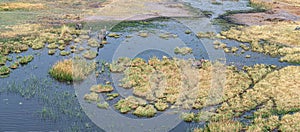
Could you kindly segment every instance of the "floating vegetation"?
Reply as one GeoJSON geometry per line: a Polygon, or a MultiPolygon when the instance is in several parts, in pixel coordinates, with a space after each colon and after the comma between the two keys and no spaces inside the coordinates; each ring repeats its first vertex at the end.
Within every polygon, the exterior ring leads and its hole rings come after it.
{"type": "Polygon", "coordinates": [[[183,113],[182,112],[181,117],[185,122],[190,122],[194,121],[195,115],[194,113],[183,113]]]}
{"type": "Polygon", "coordinates": [[[133,113],[133,114],[138,116],[141,117],[151,117],[155,116],[156,112],[157,112],[153,105],[147,105],[145,106],[141,106],[137,107],[137,108],[133,113]]]}
{"type": "Polygon", "coordinates": [[[192,48],[187,47],[183,47],[181,48],[177,47],[174,49],[174,53],[177,54],[183,54],[181,55],[191,54],[192,52],[192,48]]]}
{"type": "Polygon", "coordinates": [[[10,67],[12,69],[17,69],[19,66],[19,62],[15,62],[11,64],[10,67]]]}
{"type": "Polygon", "coordinates": [[[0,54],[0,65],[5,65],[7,60],[7,57],[0,54]]]}
{"type": "Polygon", "coordinates": [[[163,111],[167,109],[169,107],[168,103],[162,102],[163,101],[159,101],[154,104],[155,108],[159,111],[163,111]]]}
{"type": "Polygon", "coordinates": [[[60,51],[60,55],[62,56],[66,56],[70,55],[70,52],[63,50],[64,51],[60,51]]]}
{"type": "Polygon", "coordinates": [[[51,69],[49,70],[49,74],[54,78],[60,81],[80,81],[84,79],[96,68],[96,64],[93,62],[88,62],[85,60],[81,58],[77,58],[79,59],[68,59],[60,61],[53,65],[51,69]]]}
{"type": "Polygon", "coordinates": [[[92,47],[99,47],[99,41],[98,43],[97,39],[91,38],[88,40],[88,45],[92,47]]]}
{"type": "Polygon", "coordinates": [[[300,113],[298,112],[290,115],[287,115],[283,116],[280,122],[282,124],[279,128],[279,130],[284,131],[300,131],[300,113]]]}
{"type": "Polygon", "coordinates": [[[19,63],[23,65],[26,64],[27,64],[33,60],[34,58],[34,56],[32,55],[28,55],[30,56],[25,56],[19,59],[19,63]]]}
{"type": "Polygon", "coordinates": [[[90,50],[88,51],[86,51],[83,55],[84,58],[92,60],[90,59],[92,59],[96,58],[98,54],[97,52],[90,50]]]}
{"type": "Polygon", "coordinates": [[[110,71],[115,73],[119,72],[123,72],[126,68],[126,67],[130,66],[131,60],[130,58],[126,57],[121,57],[123,58],[119,58],[116,62],[115,60],[112,64],[109,65],[110,71]]]}
{"type": "Polygon", "coordinates": [[[101,85],[93,85],[90,89],[91,92],[100,93],[109,92],[113,91],[113,87],[110,85],[103,85],[99,84],[101,85]]]}
{"type": "Polygon", "coordinates": [[[56,51],[55,49],[51,49],[49,50],[48,51],[48,55],[53,55],[57,52],[56,51]]]}
{"type": "Polygon", "coordinates": [[[197,35],[198,38],[211,38],[212,39],[216,37],[216,34],[213,32],[208,32],[202,33],[204,32],[198,32],[197,35]]]}
{"type": "Polygon", "coordinates": [[[124,99],[119,100],[115,105],[115,108],[121,112],[121,113],[125,113],[129,112],[134,109],[135,109],[139,106],[144,106],[148,103],[146,101],[140,98],[132,96],[130,96],[124,99]]]}
{"type": "Polygon", "coordinates": [[[275,67],[271,65],[259,64],[255,64],[255,65],[251,67],[249,66],[245,66],[244,65],[243,70],[245,70],[249,76],[253,79],[254,83],[256,83],[260,80],[266,75],[274,70],[275,67]]]}
{"type": "MultiPolygon", "coordinates": [[[[297,89],[299,87],[299,81],[300,75],[298,74],[300,70],[300,66],[289,66],[282,69],[273,71],[257,82],[252,89],[248,89],[243,93],[239,96],[234,97],[229,99],[228,102],[224,102],[217,110],[217,114],[215,115],[214,119],[218,120],[229,119],[235,116],[239,116],[243,113],[250,110],[255,109],[259,109],[255,112],[255,116],[261,117],[259,116],[267,117],[278,114],[287,114],[291,112],[295,112],[300,111],[299,99],[300,95],[297,89]],[[228,105],[233,104],[235,105],[228,105]]],[[[258,72],[266,73],[266,71],[260,69],[262,68],[258,68],[258,72]]]]}
{"type": "Polygon", "coordinates": [[[58,48],[58,45],[56,43],[52,43],[48,45],[47,48],[50,49],[54,49],[58,48]]]}
{"type": "Polygon", "coordinates": [[[177,38],[178,36],[179,35],[168,33],[163,33],[165,34],[160,34],[159,37],[165,39],[173,38],[177,38]]]}
{"type": "Polygon", "coordinates": [[[38,50],[44,48],[45,44],[41,41],[39,42],[33,42],[36,44],[33,44],[31,48],[35,50],[38,50]]]}
{"type": "Polygon", "coordinates": [[[118,97],[120,95],[117,93],[110,93],[108,94],[107,95],[107,96],[106,100],[112,100],[118,97]]]}
{"type": "Polygon", "coordinates": [[[109,108],[109,104],[106,102],[102,103],[98,103],[97,106],[98,108],[103,109],[108,109],[109,108]]]}
{"type": "Polygon", "coordinates": [[[185,34],[191,34],[193,32],[191,30],[187,30],[186,29],[185,34]]]}
{"type": "MultiPolygon", "coordinates": [[[[252,51],[257,52],[264,53],[273,57],[275,57],[279,55],[283,56],[280,61],[284,61],[294,63],[299,63],[300,58],[298,50],[299,48],[296,46],[300,46],[300,42],[299,38],[300,32],[298,32],[294,30],[297,25],[299,25],[299,23],[295,22],[277,22],[279,23],[275,23],[267,25],[254,26],[246,27],[240,26],[231,28],[230,30],[221,32],[221,34],[229,39],[234,39],[239,41],[242,42],[250,43],[252,51]]],[[[244,44],[239,45],[242,49],[246,51],[250,49],[249,47],[244,44]]]]}
{"type": "Polygon", "coordinates": [[[89,93],[91,94],[85,94],[84,97],[85,100],[90,102],[94,102],[99,100],[99,95],[97,93],[93,92],[89,93]]]}
{"type": "Polygon", "coordinates": [[[8,75],[10,73],[10,69],[6,66],[1,66],[0,69],[0,73],[1,77],[3,75],[8,75]]]}
{"type": "Polygon", "coordinates": [[[66,46],[65,45],[61,45],[57,48],[62,51],[63,50],[65,50],[66,46]]]}
{"type": "Polygon", "coordinates": [[[119,38],[121,36],[119,34],[115,33],[111,33],[107,35],[109,36],[107,37],[119,38]]]}
{"type": "Polygon", "coordinates": [[[219,122],[209,122],[209,123],[204,129],[204,131],[212,131],[212,132],[216,131],[220,131],[225,132],[225,131],[238,132],[242,130],[243,128],[243,127],[242,123],[235,121],[221,121],[219,122]]]}
{"type": "Polygon", "coordinates": [[[232,97],[242,92],[249,87],[252,82],[250,77],[245,73],[241,71],[238,71],[234,68],[222,69],[223,65],[217,63],[213,64],[205,60],[202,64],[202,68],[199,69],[195,68],[191,68],[194,61],[190,60],[184,60],[175,58],[171,59],[165,57],[161,60],[154,57],[147,62],[140,58],[131,59],[119,58],[119,61],[113,62],[115,66],[111,66],[113,71],[124,72],[125,76],[120,82],[120,86],[127,89],[133,89],[133,95],[144,98],[148,101],[154,101],[155,108],[158,110],[164,110],[168,107],[169,103],[177,107],[201,109],[207,105],[215,104],[232,97]],[[222,99],[211,102],[213,104],[205,104],[205,101],[209,98],[208,93],[211,88],[212,72],[222,72],[226,71],[226,80],[223,88],[224,92],[222,99]],[[214,64],[221,69],[212,68],[214,64]],[[162,98],[165,102],[160,102],[162,98]],[[189,81],[183,81],[184,78],[189,81]],[[186,92],[190,90],[193,93],[186,92]],[[118,68],[114,67],[118,66],[118,68]]]}
{"type": "Polygon", "coordinates": [[[251,58],[251,55],[246,55],[245,58],[251,58]]]}
{"type": "Polygon", "coordinates": [[[144,37],[144,38],[149,36],[149,34],[145,32],[141,32],[138,34],[140,37],[144,37]]]}

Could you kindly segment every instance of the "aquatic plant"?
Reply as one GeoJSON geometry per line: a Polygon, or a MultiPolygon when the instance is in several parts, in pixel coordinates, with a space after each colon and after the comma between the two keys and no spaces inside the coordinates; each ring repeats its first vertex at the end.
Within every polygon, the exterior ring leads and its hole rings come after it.
{"type": "Polygon", "coordinates": [[[88,41],[88,45],[92,47],[99,47],[99,41],[98,43],[97,39],[93,38],[90,38],[88,41]]]}
{"type": "Polygon", "coordinates": [[[99,84],[101,85],[93,85],[90,89],[91,92],[100,93],[109,92],[113,91],[113,87],[110,85],[103,85],[99,84]]]}
{"type": "Polygon", "coordinates": [[[144,38],[149,36],[149,34],[145,32],[141,32],[138,34],[140,37],[144,37],[144,38]]]}
{"type": "Polygon", "coordinates": [[[60,51],[60,55],[62,56],[66,56],[70,55],[70,52],[63,50],[64,51],[60,51]]]}
{"type": "Polygon", "coordinates": [[[25,56],[19,59],[19,63],[23,65],[26,64],[27,64],[33,60],[34,58],[34,56],[32,55],[28,55],[30,56],[25,56]]]}
{"type": "Polygon", "coordinates": [[[19,65],[19,64],[18,60],[17,62],[12,63],[10,66],[11,69],[17,69],[19,65]]]}
{"type": "Polygon", "coordinates": [[[190,30],[185,30],[185,34],[191,34],[193,32],[190,30]]]}
{"type": "Polygon", "coordinates": [[[258,113],[254,114],[257,115],[262,114],[262,116],[268,116],[274,114],[285,114],[291,112],[300,111],[298,100],[300,94],[295,88],[299,87],[299,76],[298,72],[300,71],[300,66],[289,66],[282,69],[274,71],[268,74],[261,80],[256,83],[253,88],[245,91],[241,96],[242,97],[237,96],[228,100],[228,103],[224,102],[217,110],[218,114],[215,115],[220,119],[226,118],[229,119],[235,116],[240,116],[242,112],[248,111],[252,109],[256,108],[261,105],[263,105],[262,110],[258,110],[258,113]],[[271,106],[273,102],[270,104],[269,100],[273,100],[276,105],[271,106]],[[233,104],[235,105],[227,105],[229,104],[233,104]],[[264,107],[267,105],[269,107],[264,107]]]}
{"type": "Polygon", "coordinates": [[[236,121],[222,121],[218,122],[208,122],[210,123],[206,126],[204,131],[218,131],[227,132],[225,131],[237,132],[241,131],[243,128],[242,124],[240,122],[236,121]]]}
{"type": "Polygon", "coordinates": [[[0,69],[0,75],[8,75],[10,73],[10,69],[6,66],[1,66],[0,69]]]}
{"type": "Polygon", "coordinates": [[[210,39],[215,38],[216,34],[213,32],[198,32],[196,36],[199,38],[212,38],[210,39]]]}
{"type": "Polygon", "coordinates": [[[122,113],[126,113],[132,110],[137,108],[139,106],[143,106],[147,104],[148,103],[144,100],[140,98],[132,96],[130,96],[124,99],[119,100],[115,105],[115,108],[121,112],[122,113]]]}
{"type": "Polygon", "coordinates": [[[185,122],[192,122],[194,119],[195,118],[195,114],[193,113],[183,113],[182,112],[181,117],[185,122]]]}
{"type": "Polygon", "coordinates": [[[54,55],[56,51],[55,49],[52,49],[48,50],[48,55],[54,55]]]}
{"type": "Polygon", "coordinates": [[[106,100],[112,100],[118,97],[120,95],[117,93],[110,93],[108,94],[107,95],[107,96],[106,100]]]}
{"type": "Polygon", "coordinates": [[[300,113],[298,112],[290,115],[286,115],[282,117],[281,122],[280,120],[281,126],[279,128],[279,130],[284,131],[300,131],[300,113]]]}
{"type": "Polygon", "coordinates": [[[93,92],[89,93],[91,94],[85,94],[84,97],[85,100],[88,101],[92,102],[100,100],[99,99],[99,95],[97,93],[93,92]]]}
{"type": "Polygon", "coordinates": [[[155,108],[159,111],[163,111],[167,109],[169,107],[168,103],[162,102],[163,101],[159,101],[154,104],[155,108]]]}
{"type": "Polygon", "coordinates": [[[271,116],[267,118],[265,118],[259,117],[254,119],[253,124],[249,126],[248,125],[247,132],[260,131],[272,131],[278,128],[280,125],[279,117],[277,116],[271,116]]]}
{"type": "Polygon", "coordinates": [[[58,45],[56,43],[52,43],[48,45],[47,48],[50,49],[54,49],[58,48],[58,45]]]}
{"type": "Polygon", "coordinates": [[[192,48],[187,47],[183,47],[181,48],[177,47],[174,49],[174,53],[177,54],[183,54],[181,55],[191,54],[192,52],[192,48]]]}
{"type": "Polygon", "coordinates": [[[0,54],[0,65],[5,65],[7,60],[7,57],[3,55],[0,54]]]}
{"type": "Polygon", "coordinates": [[[141,106],[137,107],[137,108],[133,113],[133,114],[138,116],[141,117],[151,117],[155,116],[156,112],[157,112],[153,105],[147,105],[145,106],[141,106]]]}
{"type": "Polygon", "coordinates": [[[103,109],[108,109],[109,108],[109,104],[106,102],[102,103],[98,103],[97,106],[98,108],[103,109]]]}
{"type": "Polygon", "coordinates": [[[89,60],[96,58],[98,54],[97,52],[90,50],[88,52],[87,50],[84,54],[83,52],[83,57],[87,59],[91,59],[89,60]]]}
{"type": "Polygon", "coordinates": [[[120,59],[119,57],[117,61],[115,61],[109,65],[109,67],[111,72],[121,72],[125,70],[126,68],[126,67],[130,66],[131,59],[127,57],[121,57],[120,59]]]}
{"type": "Polygon", "coordinates": [[[96,64],[93,62],[88,62],[85,60],[81,58],[77,59],[68,59],[60,61],[59,61],[55,64],[52,67],[49,71],[49,74],[54,78],[60,81],[80,81],[86,78],[86,76],[90,74],[96,67],[96,64]]]}
{"type": "Polygon", "coordinates": [[[108,37],[119,38],[121,36],[119,34],[115,33],[110,33],[109,32],[108,37]]]}

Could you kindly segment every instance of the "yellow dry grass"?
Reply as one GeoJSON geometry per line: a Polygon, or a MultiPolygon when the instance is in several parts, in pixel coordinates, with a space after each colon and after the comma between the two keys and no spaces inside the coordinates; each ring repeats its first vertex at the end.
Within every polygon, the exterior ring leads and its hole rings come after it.
{"type": "Polygon", "coordinates": [[[43,4],[39,3],[35,4],[33,3],[17,2],[10,2],[8,3],[3,3],[1,4],[0,2],[0,11],[2,10],[6,11],[15,10],[21,10],[19,9],[26,10],[41,9],[45,8],[45,6],[43,4]]]}
{"type": "Polygon", "coordinates": [[[7,26],[5,31],[0,32],[0,36],[4,38],[10,38],[19,36],[23,36],[28,35],[35,34],[39,33],[42,27],[40,24],[21,24],[19,25],[7,26]]]}
{"type": "Polygon", "coordinates": [[[243,42],[249,42],[254,43],[252,42],[257,42],[260,40],[265,40],[273,43],[277,43],[286,45],[291,46],[300,46],[300,37],[299,39],[300,32],[295,30],[295,29],[299,24],[300,26],[300,22],[280,22],[268,25],[267,25],[244,27],[231,28],[229,31],[225,31],[221,33],[228,38],[237,40],[243,42]]]}
{"type": "Polygon", "coordinates": [[[263,110],[258,110],[257,115],[262,116],[267,114],[267,116],[274,114],[271,110],[276,111],[276,113],[284,113],[296,111],[300,110],[300,104],[299,102],[300,94],[299,90],[300,86],[300,66],[289,66],[282,69],[273,72],[268,74],[265,78],[258,82],[253,88],[248,90],[239,97],[238,96],[233,98],[229,99],[229,101],[222,104],[220,108],[217,110],[218,114],[216,119],[229,119],[234,116],[238,116],[242,113],[250,110],[255,108],[260,105],[263,105],[263,110]],[[275,102],[276,106],[270,102],[270,100],[275,102]]]}

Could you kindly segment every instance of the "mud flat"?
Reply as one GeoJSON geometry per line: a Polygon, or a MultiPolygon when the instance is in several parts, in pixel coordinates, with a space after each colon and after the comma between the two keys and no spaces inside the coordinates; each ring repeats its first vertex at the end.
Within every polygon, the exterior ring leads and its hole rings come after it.
{"type": "Polygon", "coordinates": [[[290,21],[300,21],[300,6],[299,1],[294,0],[290,1],[282,0],[276,0],[272,1],[268,0],[250,0],[252,7],[253,7],[258,11],[266,11],[264,12],[244,13],[240,13],[231,15],[226,18],[230,18],[233,22],[245,25],[250,25],[248,26],[256,25],[260,25],[271,24],[275,22],[290,21]]]}
{"type": "Polygon", "coordinates": [[[191,17],[196,16],[196,13],[191,13],[185,5],[181,3],[177,2],[171,2],[167,0],[129,0],[131,1],[125,0],[109,0],[111,1],[107,1],[107,6],[106,4],[103,8],[99,8],[99,9],[95,15],[89,16],[88,16],[82,19],[85,21],[106,20],[142,20],[159,17],[191,17]]]}

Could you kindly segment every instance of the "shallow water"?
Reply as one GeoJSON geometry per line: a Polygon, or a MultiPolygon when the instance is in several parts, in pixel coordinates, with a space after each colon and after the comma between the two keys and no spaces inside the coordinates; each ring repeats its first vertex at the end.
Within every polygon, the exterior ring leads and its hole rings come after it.
{"type": "MultiPolygon", "coordinates": [[[[36,51],[30,50],[19,55],[27,55],[34,54],[34,60],[28,64],[12,71],[8,78],[1,78],[0,83],[1,86],[0,91],[0,131],[93,131],[102,131],[89,118],[94,114],[91,112],[98,112],[95,104],[90,104],[83,101],[83,95],[88,92],[91,84],[98,83],[104,83],[111,80],[116,89],[114,92],[121,92],[123,97],[130,95],[130,93],[125,94],[114,80],[113,74],[103,73],[97,78],[92,77],[91,82],[79,84],[70,85],[58,82],[51,78],[48,73],[49,68],[57,61],[67,58],[71,58],[75,55],[73,53],[68,57],[60,57],[58,52],[52,56],[48,56],[46,48],[36,51]],[[20,90],[6,92],[12,82],[23,85],[22,89],[29,87],[25,84],[35,83],[36,89],[30,89],[27,93],[33,93],[33,96],[29,98],[22,97],[20,90]],[[46,118],[42,120],[40,112],[45,107],[52,111],[56,116],[46,118]],[[87,107],[95,108],[92,111],[85,113],[81,108],[82,105],[84,110],[87,107]],[[31,82],[27,80],[23,81],[29,78],[31,80],[40,80],[31,82]],[[45,84],[51,84],[46,87],[45,84]],[[80,92],[81,89],[85,92],[80,92]]],[[[240,68],[245,65],[264,64],[273,64],[282,67],[292,64],[278,62],[278,58],[273,58],[264,54],[248,51],[243,54],[226,54],[221,50],[214,49],[212,43],[215,40],[205,39],[198,39],[195,34],[199,31],[207,31],[218,32],[219,26],[210,24],[211,18],[202,18],[158,20],[153,22],[164,25],[163,27],[141,28],[150,34],[146,39],[139,36],[137,31],[122,32],[121,37],[117,39],[113,38],[107,38],[109,43],[100,49],[98,57],[94,60],[101,61],[110,62],[121,56],[127,56],[132,58],[139,57],[147,59],[154,55],[160,58],[164,56],[180,58],[192,58],[199,59],[203,58],[212,60],[225,59],[225,63],[229,65],[232,64],[240,68]],[[184,56],[174,54],[173,51],[176,46],[181,47],[187,46],[193,48],[193,54],[184,56]],[[166,32],[178,35],[178,38],[161,39],[159,35],[166,32]],[[193,31],[191,34],[185,34],[186,29],[193,31]],[[245,60],[245,55],[251,55],[251,58],[245,60]],[[125,38],[129,35],[132,35],[132,38],[125,38]]],[[[221,5],[216,5],[210,4],[207,7],[207,1],[191,0],[182,0],[188,2],[193,7],[205,11],[213,11],[212,19],[217,17],[217,16],[226,12],[226,10],[244,10],[248,9],[248,0],[240,0],[240,2],[234,2],[226,1],[221,5]]],[[[186,123],[182,122],[170,131],[187,131],[196,126],[204,126],[205,123],[186,123]]],[[[239,46],[240,43],[232,40],[221,40],[229,46],[239,46]]],[[[121,115],[137,119],[134,115],[121,115]]],[[[110,104],[115,103],[118,98],[110,102],[110,104]]],[[[13,59],[18,55],[11,55],[13,59]]]]}

